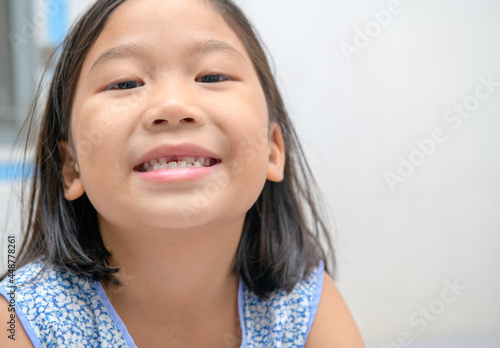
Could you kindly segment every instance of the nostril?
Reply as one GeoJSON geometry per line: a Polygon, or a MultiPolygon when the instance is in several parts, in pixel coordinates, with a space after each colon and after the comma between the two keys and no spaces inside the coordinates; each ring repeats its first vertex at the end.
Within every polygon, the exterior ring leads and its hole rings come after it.
{"type": "Polygon", "coordinates": [[[187,117],[179,120],[175,120],[175,119],[170,120],[166,118],[165,119],[161,118],[155,119],[153,122],[154,125],[159,125],[165,123],[165,124],[169,124],[169,123],[173,125],[179,123],[196,123],[196,119],[191,117],[187,117]]]}

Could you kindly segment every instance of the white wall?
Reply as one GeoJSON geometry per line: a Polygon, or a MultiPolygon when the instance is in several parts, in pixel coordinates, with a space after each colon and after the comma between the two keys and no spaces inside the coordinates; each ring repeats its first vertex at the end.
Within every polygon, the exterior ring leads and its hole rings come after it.
{"type": "Polygon", "coordinates": [[[500,174],[499,137],[500,85],[461,123],[444,121],[443,115],[456,104],[473,103],[480,76],[500,82],[500,2],[493,0],[440,0],[400,1],[399,13],[392,15],[391,21],[348,61],[339,46],[343,43],[353,45],[357,28],[373,25],[373,14],[389,7],[390,0],[352,0],[348,2],[319,0],[300,1],[258,0],[237,1],[252,19],[274,57],[278,78],[290,112],[335,219],[339,271],[337,282],[357,321],[367,344],[374,347],[422,346],[457,347],[500,347],[500,277],[497,268],[500,263],[500,174]],[[415,142],[430,138],[436,129],[441,129],[442,135],[432,154],[420,158],[423,162],[407,177],[401,176],[398,169],[400,155],[406,159],[418,148],[415,142]],[[384,176],[389,170],[403,179],[391,190],[384,176]],[[449,289],[447,281],[457,282],[466,289],[449,289]],[[427,319],[419,312],[430,307],[427,319]]]}
{"type": "MultiPolygon", "coordinates": [[[[348,61],[340,48],[342,43],[353,45],[357,27],[363,30],[367,24],[372,35],[377,28],[368,23],[374,20],[373,14],[388,8],[390,1],[248,1],[239,2],[252,17],[274,56],[280,81],[290,110],[336,220],[339,261],[338,283],[358,323],[367,343],[375,347],[418,346],[418,342],[441,339],[440,348],[449,336],[463,342],[467,336],[500,336],[500,276],[497,267],[500,263],[500,169],[499,142],[500,119],[500,2],[484,0],[476,1],[402,1],[390,22],[348,61]],[[418,148],[414,141],[430,138],[436,129],[442,129],[443,135],[432,154],[421,159],[415,153],[413,159],[424,162],[392,190],[383,175],[388,171],[398,175],[399,156],[407,158],[418,148]],[[497,82],[496,91],[487,98],[461,123],[444,121],[443,113],[465,100],[475,108],[473,97],[481,76],[497,82]],[[466,288],[455,296],[447,289],[446,280],[455,281],[466,288]],[[421,311],[429,307],[427,319],[421,311]]],[[[468,343],[470,347],[482,347],[478,338],[468,343]]],[[[500,339],[494,339],[489,343],[500,347],[500,339]]]]}

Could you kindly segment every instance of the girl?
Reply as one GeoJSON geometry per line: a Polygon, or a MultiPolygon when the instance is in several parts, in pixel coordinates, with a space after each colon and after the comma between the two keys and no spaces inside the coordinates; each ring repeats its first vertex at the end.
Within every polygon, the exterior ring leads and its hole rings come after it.
{"type": "MultiPolygon", "coordinates": [[[[25,347],[29,347],[364,347],[354,322],[329,275],[324,270],[324,262],[332,255],[320,245],[331,245],[312,193],[310,175],[263,51],[246,17],[228,0],[99,0],[73,27],[63,45],[41,121],[25,241],[19,253],[16,267],[1,281],[1,292],[7,301],[1,313],[2,332],[0,346],[25,347]]],[[[28,127],[34,122],[35,106],[28,127]]]]}

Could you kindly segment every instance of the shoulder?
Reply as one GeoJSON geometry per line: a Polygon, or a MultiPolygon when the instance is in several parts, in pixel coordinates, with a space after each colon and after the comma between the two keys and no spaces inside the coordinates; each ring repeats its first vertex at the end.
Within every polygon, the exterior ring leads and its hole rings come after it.
{"type": "Polygon", "coordinates": [[[266,298],[259,298],[244,286],[241,294],[243,303],[241,316],[245,325],[244,337],[248,347],[274,346],[289,347],[304,346],[315,315],[321,292],[323,277],[323,264],[322,262],[304,278],[299,279],[291,291],[287,291],[283,289],[274,291],[266,298]]]}
{"type": "Polygon", "coordinates": [[[329,347],[336,348],[350,347],[351,348],[363,348],[364,344],[353,318],[346,304],[331,277],[324,271],[323,278],[323,283],[320,301],[305,348],[325,347],[326,343],[329,347]]]}
{"type": "Polygon", "coordinates": [[[0,346],[5,347],[13,345],[17,347],[23,348],[34,347],[25,329],[26,322],[22,323],[21,319],[23,316],[18,306],[18,298],[17,287],[29,279],[33,275],[35,275],[39,267],[37,263],[27,265],[20,269],[19,276],[17,270],[10,271],[4,279],[0,283],[0,331],[7,334],[0,335],[0,346]]]}
{"type": "Polygon", "coordinates": [[[33,346],[29,338],[15,313],[14,309],[7,300],[7,299],[0,295],[0,346],[5,347],[13,346],[21,348],[29,348],[33,347],[33,346]]]}
{"type": "Polygon", "coordinates": [[[5,298],[9,299],[9,292],[13,293],[16,315],[30,338],[38,342],[32,342],[36,346],[42,345],[65,346],[81,346],[85,341],[93,346],[97,345],[97,339],[104,339],[108,342],[120,341],[122,339],[119,331],[100,299],[93,281],[87,277],[77,275],[65,269],[49,265],[45,267],[40,263],[35,262],[27,265],[15,271],[13,277],[8,276],[0,282],[0,291],[5,298]]]}

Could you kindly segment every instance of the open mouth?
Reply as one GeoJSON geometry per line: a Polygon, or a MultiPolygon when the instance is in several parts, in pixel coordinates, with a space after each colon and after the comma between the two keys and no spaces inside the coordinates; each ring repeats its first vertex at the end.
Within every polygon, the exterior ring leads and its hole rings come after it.
{"type": "Polygon", "coordinates": [[[158,170],[169,169],[198,168],[203,167],[210,167],[215,165],[221,162],[220,160],[214,158],[208,157],[182,156],[172,156],[168,157],[162,157],[145,162],[136,167],[135,170],[139,172],[149,172],[158,170]]]}

